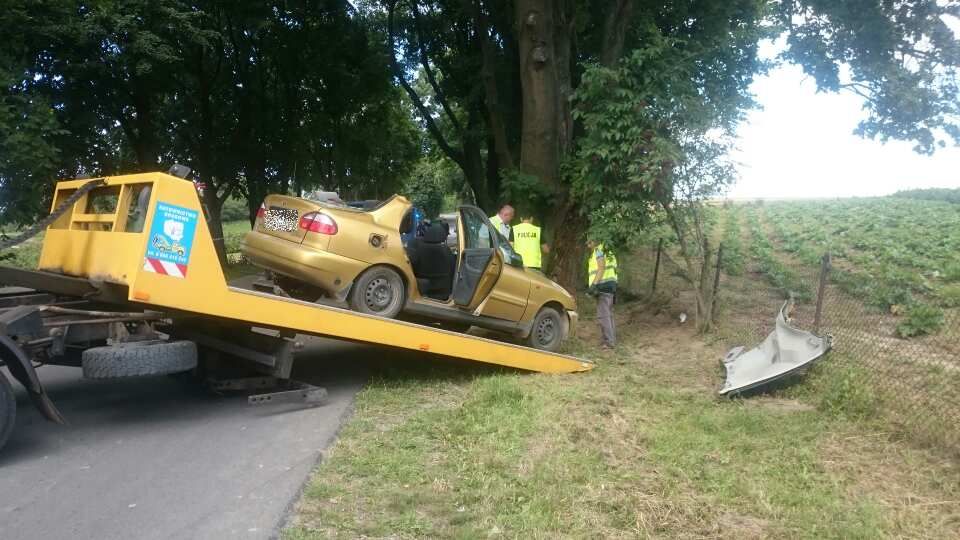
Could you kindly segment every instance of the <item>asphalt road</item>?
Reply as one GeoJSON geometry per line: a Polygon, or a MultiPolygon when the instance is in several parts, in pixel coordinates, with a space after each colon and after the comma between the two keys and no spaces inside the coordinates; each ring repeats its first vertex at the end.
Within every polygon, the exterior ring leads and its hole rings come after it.
{"type": "Polygon", "coordinates": [[[245,395],[218,396],[205,392],[199,386],[165,377],[95,381],[81,379],[79,368],[44,367],[40,371],[41,380],[70,425],[61,427],[45,421],[29,404],[18,385],[18,419],[10,442],[0,453],[0,536],[3,540],[114,539],[202,539],[275,537],[321,451],[331,443],[366,375],[357,358],[383,354],[381,349],[307,337],[306,348],[298,354],[295,377],[328,388],[328,402],[313,408],[294,405],[247,406],[245,395]]]}

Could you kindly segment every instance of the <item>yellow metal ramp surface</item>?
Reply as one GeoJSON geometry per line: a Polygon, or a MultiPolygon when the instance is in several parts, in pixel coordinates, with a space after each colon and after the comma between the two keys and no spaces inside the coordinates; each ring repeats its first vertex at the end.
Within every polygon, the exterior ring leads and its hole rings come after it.
{"type": "MultiPolygon", "coordinates": [[[[376,317],[345,310],[232,287],[227,284],[193,183],[160,172],[104,178],[106,184],[88,193],[47,229],[38,269],[127,286],[128,301],[161,310],[174,310],[319,336],[423,351],[450,357],[541,372],[566,373],[591,370],[594,364],[568,356],[410,323],[376,317]]],[[[55,206],[90,180],[60,181],[54,200],[55,206]]]]}

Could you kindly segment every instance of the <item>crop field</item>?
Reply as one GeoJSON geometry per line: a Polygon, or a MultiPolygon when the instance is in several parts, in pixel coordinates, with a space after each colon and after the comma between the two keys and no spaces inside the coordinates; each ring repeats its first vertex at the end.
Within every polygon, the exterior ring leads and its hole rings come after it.
{"type": "Polygon", "coordinates": [[[946,202],[889,198],[877,198],[755,203],[729,206],[722,211],[722,226],[718,234],[724,245],[725,255],[723,264],[725,273],[734,276],[742,274],[748,261],[752,261],[767,282],[786,296],[792,295],[800,304],[813,302],[816,292],[816,274],[826,253],[832,256],[831,284],[873,311],[893,316],[899,321],[893,333],[901,339],[935,334],[950,324],[956,324],[960,305],[960,205],[946,202]]]}
{"type": "MultiPolygon", "coordinates": [[[[797,303],[795,318],[800,327],[812,327],[822,258],[828,252],[832,259],[823,301],[822,331],[834,336],[834,358],[845,360],[851,392],[867,392],[865,400],[882,404],[909,433],[960,449],[960,435],[955,422],[960,410],[960,204],[943,201],[888,197],[880,198],[763,202],[729,205],[718,211],[719,219],[714,235],[725,244],[723,268],[727,278],[728,312],[733,313],[743,304],[770,305],[772,290],[782,298],[793,297],[797,303]]],[[[769,327],[756,327],[750,340],[765,334],[769,327]]]]}
{"type": "Polygon", "coordinates": [[[863,297],[868,304],[884,309],[921,304],[943,308],[960,307],[960,206],[953,203],[890,198],[771,204],[765,209],[777,236],[782,240],[783,248],[807,264],[818,265],[820,256],[827,250],[834,256],[837,268],[835,279],[848,292],[863,297]]]}

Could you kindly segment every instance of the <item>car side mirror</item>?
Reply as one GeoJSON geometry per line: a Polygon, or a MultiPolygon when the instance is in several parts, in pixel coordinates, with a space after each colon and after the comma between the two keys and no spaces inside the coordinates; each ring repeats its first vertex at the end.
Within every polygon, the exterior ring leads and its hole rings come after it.
{"type": "Polygon", "coordinates": [[[512,266],[520,268],[524,267],[522,256],[516,253],[512,253],[509,263],[512,266]]]}

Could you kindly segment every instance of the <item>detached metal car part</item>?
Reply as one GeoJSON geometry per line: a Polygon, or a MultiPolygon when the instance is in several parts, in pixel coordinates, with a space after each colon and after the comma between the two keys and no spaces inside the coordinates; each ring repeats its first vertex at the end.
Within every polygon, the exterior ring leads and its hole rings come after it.
{"type": "Polygon", "coordinates": [[[737,347],[728,352],[723,361],[727,374],[725,383],[718,393],[722,395],[736,394],[763,386],[803,370],[830,350],[832,343],[830,336],[821,337],[809,332],[792,327],[787,322],[786,315],[790,301],[784,303],[777,315],[774,329],[759,346],[745,352],[745,347],[737,347]]]}

